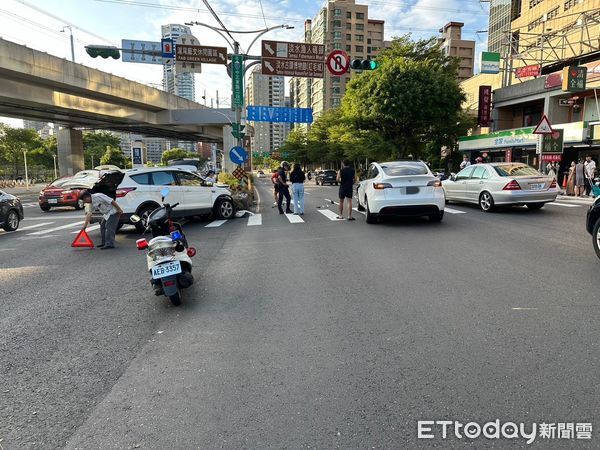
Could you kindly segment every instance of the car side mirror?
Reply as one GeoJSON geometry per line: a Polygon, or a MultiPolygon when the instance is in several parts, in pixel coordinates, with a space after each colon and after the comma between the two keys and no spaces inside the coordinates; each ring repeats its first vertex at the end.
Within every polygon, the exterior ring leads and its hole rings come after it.
{"type": "Polygon", "coordinates": [[[449,180],[456,181],[456,175],[455,173],[451,173],[450,178],[451,179],[449,180]]]}

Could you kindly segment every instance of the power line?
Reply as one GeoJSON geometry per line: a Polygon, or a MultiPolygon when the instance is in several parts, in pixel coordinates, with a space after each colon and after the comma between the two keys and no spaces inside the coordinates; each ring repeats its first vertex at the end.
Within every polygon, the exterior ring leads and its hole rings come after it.
{"type": "Polygon", "coordinates": [[[262,1],[263,0],[259,0],[260,7],[263,18],[264,24],[266,29],[268,27],[266,19],[264,12],[262,1]]]}
{"type": "Polygon", "coordinates": [[[208,0],[203,0],[203,2],[212,15],[221,27],[227,34],[232,40],[234,42],[236,42],[236,40],[231,34],[219,17],[212,8],[208,2],[208,0]]]}

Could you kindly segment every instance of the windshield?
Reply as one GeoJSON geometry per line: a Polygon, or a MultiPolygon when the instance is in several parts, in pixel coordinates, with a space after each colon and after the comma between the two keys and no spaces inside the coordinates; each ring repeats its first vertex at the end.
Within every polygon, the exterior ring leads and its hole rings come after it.
{"type": "Polygon", "coordinates": [[[400,176],[421,175],[425,175],[429,173],[427,167],[424,163],[418,162],[404,162],[400,163],[388,164],[381,166],[384,172],[388,176],[400,176]]]}
{"type": "Polygon", "coordinates": [[[505,164],[503,165],[493,166],[496,172],[499,175],[503,177],[512,176],[510,177],[519,176],[539,176],[542,174],[532,167],[522,164],[505,164]]]}

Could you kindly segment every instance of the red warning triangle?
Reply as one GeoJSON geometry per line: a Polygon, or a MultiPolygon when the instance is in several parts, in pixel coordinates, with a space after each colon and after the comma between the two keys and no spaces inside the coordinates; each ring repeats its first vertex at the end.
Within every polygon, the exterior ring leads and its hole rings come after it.
{"type": "Polygon", "coordinates": [[[544,114],[541,119],[537,126],[535,128],[533,132],[533,134],[552,134],[553,132],[550,122],[547,116],[544,114]]]}
{"type": "Polygon", "coordinates": [[[71,245],[73,247],[89,247],[93,248],[94,246],[93,242],[92,241],[89,236],[83,228],[78,234],[75,239],[71,245]]]}

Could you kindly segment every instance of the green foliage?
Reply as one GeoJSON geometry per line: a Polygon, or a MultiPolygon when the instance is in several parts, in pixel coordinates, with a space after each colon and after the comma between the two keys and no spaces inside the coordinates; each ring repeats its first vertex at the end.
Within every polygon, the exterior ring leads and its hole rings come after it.
{"type": "Polygon", "coordinates": [[[226,184],[231,188],[238,186],[240,184],[240,180],[239,180],[229,173],[222,171],[224,172],[220,172],[217,179],[219,183],[226,184]]]}
{"type": "Polygon", "coordinates": [[[100,165],[114,165],[120,168],[124,168],[131,167],[130,159],[124,156],[120,148],[121,147],[112,147],[108,146],[106,151],[103,155],[100,160],[100,165]]]}
{"type": "Polygon", "coordinates": [[[106,153],[108,147],[120,147],[120,138],[113,133],[101,131],[103,132],[84,132],[83,135],[84,157],[85,165],[91,168],[100,164],[101,157],[106,153]],[[94,163],[92,167],[92,158],[94,163]]]}
{"type": "Polygon", "coordinates": [[[0,164],[11,166],[15,174],[19,173],[20,168],[24,167],[24,151],[31,152],[38,149],[43,154],[44,146],[44,142],[34,129],[14,128],[4,124],[0,124],[0,164]]]}
{"type": "Polygon", "coordinates": [[[176,160],[190,158],[198,159],[200,154],[192,152],[188,152],[183,149],[176,147],[172,148],[172,149],[164,151],[161,160],[162,163],[166,165],[169,160],[176,160]]]}

